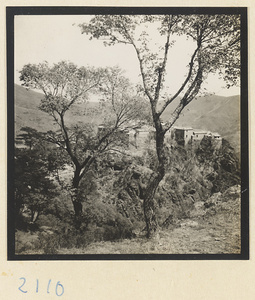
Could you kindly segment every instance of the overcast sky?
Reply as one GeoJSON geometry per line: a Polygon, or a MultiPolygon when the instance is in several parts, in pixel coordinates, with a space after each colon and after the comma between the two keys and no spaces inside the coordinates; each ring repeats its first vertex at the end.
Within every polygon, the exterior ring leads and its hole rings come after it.
{"type": "MultiPolygon", "coordinates": [[[[77,25],[89,20],[90,16],[72,15],[67,16],[51,15],[49,16],[15,16],[15,82],[20,84],[19,77],[19,72],[25,64],[47,61],[51,64],[56,63],[62,60],[67,60],[80,66],[84,66],[88,65],[98,67],[102,67],[119,65],[122,69],[126,71],[126,76],[134,83],[140,81],[138,61],[134,50],[131,46],[123,45],[116,45],[112,47],[104,47],[102,41],[94,40],[90,41],[88,36],[81,34],[81,30],[77,25]]],[[[188,64],[192,47],[186,40],[180,38],[176,43],[175,47],[176,51],[172,51],[168,64],[169,76],[166,84],[170,87],[173,94],[183,81],[186,70],[185,68],[188,64]]],[[[206,87],[209,91],[219,95],[228,96],[240,94],[240,89],[237,87],[229,89],[223,89],[224,82],[215,76],[209,76],[206,87]]]]}

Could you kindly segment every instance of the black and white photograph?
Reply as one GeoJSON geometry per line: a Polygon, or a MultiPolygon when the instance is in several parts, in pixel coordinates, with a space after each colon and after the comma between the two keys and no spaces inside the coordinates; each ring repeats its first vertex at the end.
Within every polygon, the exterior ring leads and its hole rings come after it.
{"type": "Polygon", "coordinates": [[[104,257],[132,259],[181,258],[199,259],[205,255],[208,259],[218,257],[229,259],[248,259],[249,232],[248,227],[249,208],[248,185],[248,144],[247,9],[238,7],[218,8],[92,8],[34,9],[26,8],[9,9],[8,57],[8,247],[9,258],[73,258],[104,257]]]}

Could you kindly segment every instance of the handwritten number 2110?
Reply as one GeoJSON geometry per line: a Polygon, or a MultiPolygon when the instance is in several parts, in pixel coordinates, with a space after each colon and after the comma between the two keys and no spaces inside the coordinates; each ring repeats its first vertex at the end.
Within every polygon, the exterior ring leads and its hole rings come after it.
{"type": "MultiPolygon", "coordinates": [[[[57,296],[62,296],[64,292],[64,288],[62,284],[58,281],[55,288],[55,292],[57,296]]],[[[26,282],[26,278],[23,277],[19,278],[19,279],[23,281],[21,285],[20,285],[18,289],[23,293],[27,293],[29,291],[25,290],[25,288],[24,286],[26,282]]],[[[39,291],[39,281],[37,278],[36,283],[36,293],[40,292],[39,291]]],[[[47,289],[47,293],[50,293],[51,278],[48,282],[47,289]]]]}

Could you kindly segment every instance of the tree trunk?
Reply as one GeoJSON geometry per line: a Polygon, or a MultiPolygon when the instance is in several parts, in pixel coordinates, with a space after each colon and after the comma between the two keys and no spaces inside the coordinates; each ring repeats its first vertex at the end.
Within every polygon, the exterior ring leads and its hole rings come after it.
{"type": "Polygon", "coordinates": [[[82,204],[78,198],[78,189],[81,178],[80,177],[80,172],[79,168],[76,168],[73,179],[72,186],[73,187],[72,200],[73,205],[75,214],[75,218],[78,219],[81,217],[82,213],[82,204]]]}
{"type": "Polygon", "coordinates": [[[156,191],[161,180],[159,174],[154,173],[153,177],[155,177],[150,181],[146,190],[144,194],[144,213],[146,225],[147,235],[148,238],[152,238],[156,236],[158,229],[157,215],[156,212],[157,208],[157,204],[154,198],[155,194],[156,191]]]}
{"type": "Polygon", "coordinates": [[[30,224],[34,224],[37,220],[39,216],[39,212],[37,211],[32,211],[31,214],[31,219],[30,224]]]}
{"type": "Polygon", "coordinates": [[[152,238],[156,237],[158,229],[157,213],[156,212],[157,208],[157,204],[154,198],[157,189],[159,185],[165,174],[165,162],[166,160],[164,148],[164,134],[162,130],[156,130],[156,142],[158,162],[157,170],[155,172],[152,176],[148,184],[143,197],[144,203],[144,213],[148,238],[152,238]]]}

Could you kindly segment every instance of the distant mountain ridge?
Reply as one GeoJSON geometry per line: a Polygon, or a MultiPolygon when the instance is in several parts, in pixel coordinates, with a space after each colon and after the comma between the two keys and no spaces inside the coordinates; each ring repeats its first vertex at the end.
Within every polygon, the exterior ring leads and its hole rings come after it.
{"type": "MultiPolygon", "coordinates": [[[[19,133],[21,128],[27,126],[35,129],[39,131],[46,132],[55,129],[59,129],[50,116],[39,109],[40,101],[45,96],[41,93],[29,90],[19,85],[15,84],[14,103],[15,101],[15,132],[19,133]]],[[[76,123],[84,123],[86,117],[86,121],[91,121],[91,117],[84,115],[88,107],[94,109],[98,108],[98,102],[88,102],[78,105],[73,105],[72,111],[66,113],[66,124],[69,125],[76,123]]],[[[94,122],[101,122],[101,118],[97,118],[99,119],[94,122]]]]}
{"type": "MultiPolygon", "coordinates": [[[[197,129],[202,129],[207,130],[213,132],[218,132],[223,138],[227,139],[236,150],[238,153],[240,150],[240,97],[239,95],[227,97],[214,95],[202,97],[192,101],[185,109],[177,121],[176,120],[175,126],[184,127],[191,127],[197,129]]],[[[168,117],[173,110],[177,103],[171,103],[171,105],[167,108],[163,114],[163,120],[167,121],[168,117]]]]}
{"type": "MultiPolygon", "coordinates": [[[[199,98],[197,100],[193,100],[183,112],[175,124],[175,126],[193,127],[195,129],[204,129],[213,132],[217,132],[224,138],[228,140],[238,153],[240,150],[240,96],[225,97],[213,95],[199,98]]],[[[26,90],[24,87],[15,84],[15,130],[16,134],[19,133],[21,128],[27,126],[43,132],[57,128],[50,116],[38,109],[40,101],[43,97],[43,94],[30,90],[26,90]]],[[[75,109],[66,115],[67,119],[67,124],[72,124],[74,119],[76,123],[81,123],[90,118],[84,115],[85,107],[98,108],[99,104],[98,102],[89,102],[73,108],[75,109]]],[[[174,101],[164,112],[162,117],[163,121],[167,121],[176,104],[174,101]]],[[[102,119],[100,115],[92,120],[99,124],[102,119]]]]}

